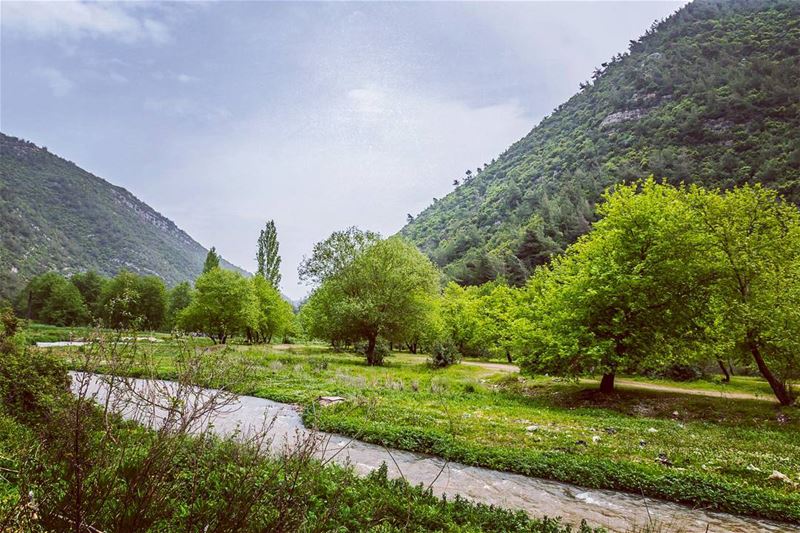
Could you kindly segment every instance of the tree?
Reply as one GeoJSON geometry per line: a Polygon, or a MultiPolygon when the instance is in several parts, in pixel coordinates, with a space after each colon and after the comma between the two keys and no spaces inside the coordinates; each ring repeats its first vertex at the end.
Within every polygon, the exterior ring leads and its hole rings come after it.
{"type": "Polygon", "coordinates": [[[207,273],[216,268],[220,267],[220,258],[214,246],[208,251],[204,264],[203,269],[203,273],[207,273]]]}
{"type": "Polygon", "coordinates": [[[216,343],[225,344],[230,336],[254,327],[257,319],[256,300],[249,281],[238,273],[219,268],[215,268],[199,276],[195,283],[195,296],[189,305],[178,314],[178,324],[184,331],[194,331],[203,333],[216,343]]]}
{"type": "Polygon", "coordinates": [[[605,195],[605,202],[597,209],[602,217],[590,233],[573,245],[549,267],[539,268],[528,285],[530,306],[526,323],[533,326],[528,332],[522,364],[528,370],[574,376],[590,373],[602,373],[601,392],[613,392],[615,373],[622,371],[635,372],[656,358],[660,361],[688,356],[690,346],[701,339],[699,320],[707,308],[709,293],[707,288],[712,275],[704,258],[704,242],[697,229],[697,221],[685,199],[685,190],[657,183],[651,179],[641,183],[619,186],[605,195]]]}
{"type": "Polygon", "coordinates": [[[374,232],[361,230],[356,227],[350,227],[345,230],[332,233],[328,238],[314,245],[312,257],[303,259],[298,269],[299,278],[303,281],[316,285],[320,284],[330,277],[341,271],[355,259],[361,253],[380,240],[380,235],[374,232]]]}
{"type": "Polygon", "coordinates": [[[49,272],[33,278],[19,295],[16,306],[18,311],[21,315],[44,323],[63,326],[70,326],[87,324],[89,313],[78,289],[71,283],[56,272],[49,272]]]}
{"type": "Polygon", "coordinates": [[[142,320],[142,327],[148,330],[158,330],[164,325],[167,313],[167,292],[163,281],[158,276],[139,276],[136,281],[136,289],[139,295],[138,304],[138,313],[142,320]]]}
{"type": "Polygon", "coordinates": [[[89,311],[93,314],[97,314],[97,307],[104,285],[108,281],[93,270],[90,270],[83,273],[74,274],[69,280],[73,283],[79,291],[89,311]]]}
{"type": "Polygon", "coordinates": [[[123,270],[107,283],[104,287],[100,297],[98,307],[100,315],[108,327],[119,329],[135,329],[142,328],[150,330],[158,330],[164,325],[167,309],[167,300],[166,289],[162,280],[156,276],[140,276],[123,270]]]}
{"type": "Polygon", "coordinates": [[[265,229],[261,230],[258,240],[257,261],[257,274],[268,280],[274,288],[278,288],[281,279],[280,268],[281,259],[278,253],[279,246],[276,229],[273,219],[267,222],[265,229]]]}
{"type": "Polygon", "coordinates": [[[252,341],[271,343],[273,338],[282,336],[291,326],[294,318],[293,306],[284,299],[278,290],[274,287],[264,277],[255,276],[251,281],[253,291],[256,301],[256,322],[249,331],[252,341]]]}
{"type": "Polygon", "coordinates": [[[480,355],[480,350],[475,341],[479,324],[478,309],[479,301],[475,287],[462,287],[451,281],[445,288],[443,292],[441,307],[441,316],[445,336],[453,342],[462,355],[480,355]]]}
{"type": "Polygon", "coordinates": [[[140,295],[137,289],[137,276],[133,273],[126,271],[121,271],[104,286],[98,304],[98,308],[100,316],[107,327],[119,329],[140,328],[143,320],[139,311],[139,299],[140,295]]]}
{"type": "Polygon", "coordinates": [[[168,297],[167,318],[167,324],[169,328],[173,328],[176,324],[179,313],[191,303],[192,295],[192,289],[190,284],[184,281],[176,285],[173,289],[169,291],[168,297]]]}
{"type": "Polygon", "coordinates": [[[324,331],[330,337],[336,337],[353,341],[362,340],[367,343],[365,354],[369,365],[382,365],[382,355],[376,348],[378,338],[395,339],[404,337],[417,323],[420,317],[430,313],[439,288],[439,274],[429,259],[412,245],[397,236],[386,240],[375,242],[356,255],[339,271],[324,278],[324,282],[311,296],[307,305],[310,309],[306,317],[321,318],[324,326],[315,331],[324,331]]]}
{"type": "Polygon", "coordinates": [[[738,188],[722,193],[692,188],[691,202],[701,221],[701,232],[710,245],[705,258],[715,273],[711,306],[714,314],[718,339],[749,354],[781,404],[788,405],[795,401],[789,380],[800,378],[800,214],[796,206],[786,203],[773,191],[757,185],[738,188]]]}

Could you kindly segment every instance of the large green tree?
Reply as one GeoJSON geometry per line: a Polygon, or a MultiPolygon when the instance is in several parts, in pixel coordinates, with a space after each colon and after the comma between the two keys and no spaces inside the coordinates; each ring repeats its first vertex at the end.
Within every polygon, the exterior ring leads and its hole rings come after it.
{"type": "Polygon", "coordinates": [[[268,280],[261,276],[254,276],[251,281],[253,293],[256,301],[256,322],[249,330],[252,341],[271,343],[273,338],[283,336],[291,326],[294,319],[294,313],[292,305],[284,299],[280,293],[268,280]]]}
{"type": "Polygon", "coordinates": [[[64,326],[81,325],[87,323],[89,317],[89,313],[79,290],[71,283],[59,274],[55,272],[49,272],[33,278],[19,295],[16,307],[21,316],[49,324],[64,326]]]}
{"type": "Polygon", "coordinates": [[[249,281],[240,274],[217,267],[201,275],[195,282],[195,295],[190,304],[178,314],[178,324],[184,331],[200,332],[206,335],[216,343],[225,344],[229,336],[244,332],[255,326],[257,318],[256,299],[249,281]]]}
{"type": "Polygon", "coordinates": [[[712,273],[705,258],[705,245],[683,189],[657,183],[651,179],[642,183],[618,186],[605,195],[605,202],[598,208],[601,218],[589,234],[581,238],[550,266],[539,268],[528,286],[530,306],[526,332],[528,336],[522,363],[528,370],[569,375],[602,374],[601,392],[613,392],[615,373],[638,371],[658,358],[660,363],[669,359],[689,356],[691,343],[700,341],[700,319],[707,308],[712,273]]]}
{"type": "Polygon", "coordinates": [[[782,200],[774,191],[757,186],[743,186],[723,193],[694,188],[690,197],[691,204],[701,222],[700,231],[709,246],[705,258],[714,274],[712,309],[715,315],[716,338],[749,355],[782,404],[791,404],[795,400],[790,383],[800,377],[800,213],[796,207],[782,200]]]}
{"type": "Polygon", "coordinates": [[[178,284],[169,291],[168,296],[167,321],[167,327],[172,328],[176,325],[178,314],[191,303],[192,295],[192,288],[190,284],[184,281],[178,284]]]}
{"type": "Polygon", "coordinates": [[[380,240],[380,234],[367,230],[361,230],[356,227],[351,227],[341,231],[337,231],[333,233],[326,239],[314,245],[311,258],[304,258],[298,269],[299,279],[314,284],[320,284],[330,277],[341,271],[365,250],[380,240]]]}
{"type": "Polygon", "coordinates": [[[271,220],[266,223],[265,229],[261,230],[258,240],[257,257],[257,274],[269,281],[272,286],[277,289],[281,279],[280,269],[281,259],[279,253],[279,244],[277,240],[277,233],[274,221],[271,220]]]}
{"type": "Polygon", "coordinates": [[[122,271],[105,284],[100,296],[98,306],[99,314],[107,326],[120,329],[139,329],[158,330],[164,325],[167,309],[167,302],[166,289],[162,280],[156,276],[140,276],[127,271],[122,271]]]}
{"type": "Polygon", "coordinates": [[[97,307],[104,285],[108,281],[94,270],[90,270],[85,272],[74,274],[70,279],[80,292],[89,311],[95,315],[97,312],[97,307]]]}
{"type": "Polygon", "coordinates": [[[376,350],[377,338],[394,339],[403,337],[418,326],[419,318],[431,313],[434,299],[438,293],[440,275],[431,262],[412,245],[397,236],[386,240],[375,242],[356,255],[338,272],[327,276],[322,285],[312,295],[308,304],[314,315],[320,317],[328,329],[329,337],[338,337],[353,341],[362,340],[366,342],[366,357],[369,365],[382,365],[381,351],[376,350]]]}

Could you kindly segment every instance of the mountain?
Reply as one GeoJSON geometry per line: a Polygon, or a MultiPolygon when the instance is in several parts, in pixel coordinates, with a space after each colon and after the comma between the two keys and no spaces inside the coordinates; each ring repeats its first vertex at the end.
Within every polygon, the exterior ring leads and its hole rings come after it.
{"type": "Polygon", "coordinates": [[[674,183],[685,182],[725,188],[756,181],[775,188],[795,203],[800,201],[800,2],[793,0],[752,1],[738,0],[698,0],[651,27],[640,39],[630,42],[629,51],[602,64],[578,92],[496,160],[461,180],[455,190],[420,213],[401,232],[430,256],[451,278],[468,285],[503,276],[516,285],[523,282],[535,266],[543,263],[589,229],[597,200],[608,185],[654,175],[674,183]]]}
{"type": "MultiPolygon", "coordinates": [[[[12,297],[33,276],[53,269],[66,274],[92,269],[109,276],[125,269],[139,273],[159,275],[169,285],[196,278],[201,272],[207,250],[172,222],[123,188],[115,186],[32,143],[0,133],[0,299],[12,297]]],[[[223,267],[243,272],[240,268],[223,261],[223,267]]]]}

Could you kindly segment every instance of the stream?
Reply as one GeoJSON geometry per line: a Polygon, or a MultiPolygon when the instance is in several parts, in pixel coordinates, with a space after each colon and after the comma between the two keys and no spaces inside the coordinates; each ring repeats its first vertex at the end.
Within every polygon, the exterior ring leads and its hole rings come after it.
{"type": "MultiPolygon", "coordinates": [[[[722,533],[767,532],[799,532],[800,528],[787,524],[688,507],[683,505],[611,490],[586,489],[579,486],[451,462],[432,456],[392,449],[351,439],[342,435],[311,431],[304,427],[301,416],[295,406],[249,396],[238,396],[225,408],[202,422],[218,434],[227,435],[239,431],[244,433],[261,428],[266,421],[271,425],[271,451],[278,453],[309,437],[320,441],[318,456],[343,465],[350,464],[358,474],[364,475],[386,463],[391,477],[403,476],[413,485],[431,486],[435,494],[452,497],[457,494],[470,500],[505,508],[522,510],[533,516],[561,516],[564,521],[577,524],[584,518],[590,525],[601,525],[612,531],[624,531],[647,525],[652,519],[666,531],[722,533]]],[[[99,376],[72,372],[74,391],[80,378],[87,378],[87,392],[102,404],[108,397],[108,384],[99,376]]],[[[137,393],[150,390],[165,394],[174,383],[158,380],[126,379],[137,393]]],[[[126,407],[120,412],[127,418],[141,420],[139,407],[126,407]]],[[[212,394],[214,390],[197,388],[197,395],[212,394]]],[[[158,426],[156,415],[150,418],[149,426],[158,426]]]]}

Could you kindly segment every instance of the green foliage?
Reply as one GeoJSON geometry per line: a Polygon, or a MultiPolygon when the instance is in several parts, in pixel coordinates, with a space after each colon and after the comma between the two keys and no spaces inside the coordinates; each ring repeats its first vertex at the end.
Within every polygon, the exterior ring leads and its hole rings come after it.
{"type": "Polygon", "coordinates": [[[455,346],[452,342],[437,342],[432,346],[429,360],[429,364],[434,368],[444,368],[461,361],[461,355],[455,346]]]}
{"type": "Polygon", "coordinates": [[[677,357],[687,352],[698,319],[702,320],[708,292],[705,285],[711,278],[703,252],[703,240],[682,189],[656,183],[652,179],[640,184],[617,187],[607,195],[599,210],[603,218],[595,224],[593,230],[568,249],[565,255],[554,260],[552,266],[539,268],[529,285],[530,301],[528,318],[531,325],[524,364],[530,371],[574,376],[589,373],[610,375],[605,385],[611,389],[615,372],[636,373],[655,358],[677,357]]]}
{"type": "MultiPolygon", "coordinates": [[[[156,273],[170,285],[193,279],[201,272],[206,250],[172,222],[122,188],[117,187],[32,143],[0,133],[0,298],[12,299],[34,276],[53,270],[69,274],[93,270],[104,276],[113,276],[123,268],[143,274],[156,273]]],[[[236,269],[231,263],[223,262],[223,267],[236,269]]]]}
{"type": "Polygon", "coordinates": [[[689,201],[697,214],[702,234],[708,245],[703,257],[714,274],[711,329],[714,341],[739,348],[734,354],[744,352],[753,358],[761,373],[770,384],[781,403],[790,404],[794,401],[790,380],[800,379],[800,211],[777,196],[776,192],[757,186],[740,187],[720,194],[694,187],[689,201]]]}
{"type": "Polygon", "coordinates": [[[399,237],[394,237],[386,240],[376,242],[351,258],[337,271],[331,268],[322,269],[333,274],[326,274],[322,286],[315,290],[307,302],[306,321],[311,323],[310,332],[313,336],[334,341],[354,341],[363,340],[367,343],[366,354],[369,365],[382,364],[382,359],[375,349],[378,337],[389,339],[401,338],[419,329],[419,322],[432,314],[439,284],[439,273],[427,258],[414,247],[399,237]]]}
{"type": "Polygon", "coordinates": [[[178,325],[185,331],[204,333],[215,342],[225,344],[229,336],[244,332],[248,328],[256,326],[258,317],[257,300],[252,290],[250,282],[238,273],[216,267],[203,274],[196,280],[194,297],[190,304],[178,314],[178,325]]]}
{"type": "Polygon", "coordinates": [[[758,186],[744,186],[722,193],[697,187],[674,187],[649,180],[639,184],[615,187],[599,210],[603,218],[549,267],[539,268],[527,287],[527,304],[522,307],[516,341],[523,352],[522,363],[528,371],[573,376],[602,373],[606,377],[600,387],[610,393],[616,372],[634,373],[710,357],[718,359],[750,357],[781,403],[788,405],[793,401],[790,380],[798,378],[800,343],[800,260],[800,211],[779,198],[775,192],[758,186]]]}
{"type": "Polygon", "coordinates": [[[167,296],[166,289],[162,280],[155,276],[139,276],[130,272],[122,271],[104,285],[98,304],[98,311],[105,325],[117,329],[141,329],[156,330],[161,328],[165,322],[167,311],[167,296]]]}
{"type": "Polygon", "coordinates": [[[281,294],[270,282],[267,278],[258,275],[251,278],[252,289],[256,302],[256,323],[250,328],[255,341],[271,343],[274,337],[280,339],[291,330],[294,319],[294,311],[291,304],[284,300],[281,294]]]}
{"type": "Polygon", "coordinates": [[[181,282],[171,289],[168,294],[167,321],[167,326],[171,329],[176,326],[179,313],[191,303],[192,295],[192,286],[187,282],[181,282]]]}
{"type": "Polygon", "coordinates": [[[21,324],[10,309],[2,309],[0,313],[0,398],[4,411],[17,419],[30,424],[39,423],[44,420],[60,398],[68,389],[68,380],[63,359],[51,353],[31,350],[26,344],[21,328],[21,324]]]}
{"type": "Polygon", "coordinates": [[[257,274],[268,280],[272,286],[277,289],[281,280],[280,267],[281,259],[278,252],[279,246],[277,239],[277,233],[274,221],[271,220],[267,222],[265,229],[261,230],[258,241],[257,258],[257,274]]]}
{"type": "Polygon", "coordinates": [[[328,278],[341,271],[366,249],[380,240],[379,234],[369,231],[363,231],[355,227],[350,227],[345,230],[334,232],[325,240],[315,244],[310,258],[304,258],[298,268],[298,273],[301,280],[315,284],[320,284],[328,278]]]}
{"type": "Polygon", "coordinates": [[[205,259],[203,266],[203,274],[207,273],[216,268],[220,268],[220,257],[217,253],[213,245],[208,252],[205,259]]]}
{"type": "Polygon", "coordinates": [[[72,283],[79,291],[87,308],[93,315],[97,313],[97,308],[106,279],[93,270],[75,274],[69,279],[72,283]]]}
{"type": "Polygon", "coordinates": [[[55,272],[48,272],[32,279],[18,297],[16,308],[19,314],[34,320],[56,325],[69,326],[87,324],[89,317],[89,312],[80,292],[77,287],[55,272]]]}
{"type": "Polygon", "coordinates": [[[629,53],[617,55],[599,68],[592,81],[479,173],[472,173],[450,194],[427,208],[402,230],[402,234],[420,247],[450,278],[464,284],[478,284],[502,276],[514,285],[522,285],[537,265],[544,264],[587,231],[594,218],[593,207],[607,186],[654,175],[675,184],[682,181],[723,188],[759,181],[785,195],[790,202],[800,202],[800,87],[794,74],[800,70],[800,4],[795,1],[704,0],[692,2],[646,32],[643,37],[631,42],[629,53]]]}

